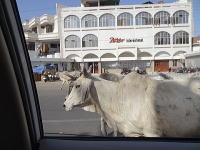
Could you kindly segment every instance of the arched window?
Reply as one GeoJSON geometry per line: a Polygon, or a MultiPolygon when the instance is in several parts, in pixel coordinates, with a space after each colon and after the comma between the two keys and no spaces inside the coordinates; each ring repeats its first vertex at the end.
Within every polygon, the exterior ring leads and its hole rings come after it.
{"type": "Polygon", "coordinates": [[[176,24],[184,24],[188,23],[188,16],[189,16],[188,12],[184,11],[185,10],[182,10],[175,12],[173,16],[173,23],[176,24]]]}
{"type": "Polygon", "coordinates": [[[120,26],[129,26],[133,25],[133,15],[129,13],[124,13],[120,14],[117,18],[117,25],[120,26]]]}
{"type": "Polygon", "coordinates": [[[82,47],[97,47],[98,45],[98,39],[95,35],[91,34],[87,34],[89,35],[84,36],[82,40],[82,47]]]}
{"type": "Polygon", "coordinates": [[[152,17],[150,13],[144,12],[142,12],[136,15],[136,25],[148,25],[152,24],[152,17]]]}
{"type": "Polygon", "coordinates": [[[82,18],[82,27],[86,27],[84,28],[91,27],[97,27],[97,17],[93,15],[90,14],[85,16],[82,18]]]}
{"type": "Polygon", "coordinates": [[[167,32],[162,31],[162,32],[157,33],[154,38],[155,44],[156,45],[165,45],[170,44],[170,34],[167,32]]]}
{"type": "Polygon", "coordinates": [[[76,48],[80,47],[80,38],[78,36],[74,35],[71,35],[65,38],[65,48],[76,48]]]}
{"type": "Polygon", "coordinates": [[[154,24],[170,24],[170,14],[168,12],[164,11],[159,11],[161,12],[156,13],[154,17],[154,24]]]}
{"type": "Polygon", "coordinates": [[[114,26],[115,26],[115,17],[111,14],[105,14],[101,16],[99,20],[99,26],[101,27],[114,26]]]}
{"type": "Polygon", "coordinates": [[[180,31],[176,32],[173,36],[173,44],[189,44],[189,34],[187,32],[183,31],[180,31]]]}
{"type": "Polygon", "coordinates": [[[71,16],[67,16],[64,20],[64,28],[80,28],[80,21],[78,17],[73,15],[69,15],[71,16]]]}

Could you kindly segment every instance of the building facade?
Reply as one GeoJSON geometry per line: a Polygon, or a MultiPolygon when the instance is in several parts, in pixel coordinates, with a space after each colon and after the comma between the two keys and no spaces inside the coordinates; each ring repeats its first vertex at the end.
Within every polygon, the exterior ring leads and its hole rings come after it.
{"type": "MultiPolygon", "coordinates": [[[[68,62],[64,65],[67,70],[71,70],[75,65],[79,66],[80,64],[85,63],[86,67],[93,65],[93,73],[102,72],[102,69],[132,68],[136,67],[147,68],[152,71],[168,71],[169,67],[176,67],[184,64],[185,54],[192,52],[192,6],[191,1],[185,0],[172,3],[164,3],[133,5],[124,5],[120,6],[118,0],[109,1],[107,0],[81,0],[81,7],[66,7],[62,5],[57,5],[57,13],[54,17],[54,29],[52,33],[55,37],[51,39],[49,38],[41,26],[45,24],[40,21],[38,24],[34,18],[28,22],[30,28],[34,31],[34,27],[37,26],[37,32],[41,34],[36,37],[35,43],[42,43],[42,46],[37,46],[45,50],[46,44],[56,41],[60,45],[57,57],[68,62]]],[[[48,58],[55,58],[57,53],[45,55],[48,58]]],[[[32,41],[32,38],[28,39],[26,35],[27,42],[32,41]]],[[[38,19],[41,20],[42,16],[38,19]]]]}
{"type": "Polygon", "coordinates": [[[39,17],[30,19],[31,20],[26,20],[23,24],[24,33],[26,40],[27,46],[31,60],[33,66],[43,65],[52,64],[58,65],[59,70],[63,70],[63,63],[65,64],[70,61],[69,60],[63,59],[60,57],[60,39],[58,31],[58,22],[57,15],[52,16],[52,15],[45,14],[39,17]]]}

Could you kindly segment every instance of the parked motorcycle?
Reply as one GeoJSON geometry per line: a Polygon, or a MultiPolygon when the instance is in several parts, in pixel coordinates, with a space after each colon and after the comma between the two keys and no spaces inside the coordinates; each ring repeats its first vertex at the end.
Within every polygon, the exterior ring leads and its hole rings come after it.
{"type": "Polygon", "coordinates": [[[44,82],[51,81],[55,81],[60,79],[55,75],[54,75],[49,72],[48,73],[43,75],[43,78],[42,78],[44,82]]]}
{"type": "Polygon", "coordinates": [[[48,77],[47,73],[46,75],[45,73],[42,78],[43,81],[46,82],[49,80],[48,77]]]}
{"type": "Polygon", "coordinates": [[[132,71],[126,68],[123,68],[121,72],[122,75],[126,75],[132,71]]]}

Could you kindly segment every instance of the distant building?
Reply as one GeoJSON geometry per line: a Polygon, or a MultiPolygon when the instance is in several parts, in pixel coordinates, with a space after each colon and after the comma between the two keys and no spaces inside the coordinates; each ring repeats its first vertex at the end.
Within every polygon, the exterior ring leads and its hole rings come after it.
{"type": "Polygon", "coordinates": [[[42,50],[37,53],[39,58],[35,58],[35,62],[39,59],[51,59],[51,63],[61,60],[58,64],[60,69],[71,70],[74,68],[80,68],[79,65],[85,63],[86,67],[93,66],[93,73],[102,72],[103,69],[124,68],[131,68],[136,67],[147,68],[152,71],[168,71],[169,67],[177,67],[183,64],[185,59],[185,54],[192,53],[192,5],[190,0],[183,0],[173,3],[162,3],[134,5],[119,5],[119,0],[81,0],[81,7],[68,7],[61,5],[57,5],[57,14],[54,16],[44,15],[38,18],[34,18],[24,23],[25,34],[29,49],[37,49],[42,50]]]}
{"type": "Polygon", "coordinates": [[[200,67],[200,36],[198,37],[193,37],[192,42],[193,47],[193,51],[190,53],[185,55],[186,59],[186,66],[189,67],[200,67]]]}

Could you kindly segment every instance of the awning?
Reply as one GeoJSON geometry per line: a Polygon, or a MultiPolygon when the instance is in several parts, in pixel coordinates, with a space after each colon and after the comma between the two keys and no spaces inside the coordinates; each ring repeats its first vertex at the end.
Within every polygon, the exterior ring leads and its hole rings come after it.
{"type": "Polygon", "coordinates": [[[73,59],[63,58],[31,58],[31,62],[74,62],[74,60],[73,59]]]}
{"type": "Polygon", "coordinates": [[[48,66],[42,66],[34,67],[33,70],[34,73],[42,74],[46,69],[55,69],[58,67],[54,65],[50,65],[48,66]]]}

